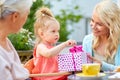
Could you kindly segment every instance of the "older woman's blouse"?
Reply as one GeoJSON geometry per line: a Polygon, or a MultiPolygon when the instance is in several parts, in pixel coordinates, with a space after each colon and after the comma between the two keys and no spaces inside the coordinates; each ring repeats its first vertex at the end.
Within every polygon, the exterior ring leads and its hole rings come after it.
{"type": "Polygon", "coordinates": [[[27,70],[23,67],[21,63],[18,55],[16,51],[9,40],[8,41],[8,45],[11,49],[11,51],[9,51],[5,50],[1,45],[0,48],[0,80],[24,80],[29,77],[29,73],[28,70],[27,70]]]}

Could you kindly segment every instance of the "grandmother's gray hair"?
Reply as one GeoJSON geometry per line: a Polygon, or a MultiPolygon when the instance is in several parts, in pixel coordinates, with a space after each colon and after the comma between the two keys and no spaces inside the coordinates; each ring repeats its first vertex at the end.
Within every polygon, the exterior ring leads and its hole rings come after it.
{"type": "Polygon", "coordinates": [[[0,19],[3,18],[8,15],[14,12],[20,12],[18,13],[23,14],[26,10],[30,9],[31,5],[32,7],[33,0],[0,0],[0,19]]]}

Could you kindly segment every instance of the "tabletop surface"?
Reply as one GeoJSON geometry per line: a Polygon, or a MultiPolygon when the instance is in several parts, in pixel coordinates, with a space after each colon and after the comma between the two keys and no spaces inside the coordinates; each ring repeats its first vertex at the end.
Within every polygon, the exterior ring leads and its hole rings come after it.
{"type": "MultiPolygon", "coordinates": [[[[68,76],[68,80],[117,80],[115,79],[108,79],[108,78],[111,74],[106,73],[102,73],[106,75],[102,76],[96,77],[82,77],[84,76],[80,77],[82,76],[76,76],[78,75],[74,74],[68,76]]],[[[116,79],[119,80],[120,80],[120,79],[116,79]]],[[[112,73],[112,75],[113,75],[113,74],[112,73]]]]}

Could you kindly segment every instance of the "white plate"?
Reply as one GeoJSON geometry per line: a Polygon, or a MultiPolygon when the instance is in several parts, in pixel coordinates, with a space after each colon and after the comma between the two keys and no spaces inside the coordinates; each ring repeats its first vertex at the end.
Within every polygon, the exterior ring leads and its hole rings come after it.
{"type": "Polygon", "coordinates": [[[104,73],[100,73],[97,75],[85,75],[82,73],[77,73],[76,76],[83,77],[91,77],[89,78],[94,77],[103,77],[107,75],[104,73]]]}
{"type": "Polygon", "coordinates": [[[120,80],[120,78],[107,78],[110,80],[120,80]]]}
{"type": "Polygon", "coordinates": [[[116,73],[108,77],[109,80],[120,80],[120,73],[116,73]]]}
{"type": "Polygon", "coordinates": [[[90,76],[92,75],[87,76],[82,73],[79,73],[75,75],[81,78],[79,79],[82,80],[108,80],[106,78],[106,74],[104,73],[99,73],[99,74],[95,76],[90,76]]]}

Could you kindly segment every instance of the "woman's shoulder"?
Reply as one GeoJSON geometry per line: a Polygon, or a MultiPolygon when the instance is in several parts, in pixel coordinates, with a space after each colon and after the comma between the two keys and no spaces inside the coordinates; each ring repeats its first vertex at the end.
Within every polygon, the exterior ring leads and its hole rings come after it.
{"type": "Polygon", "coordinates": [[[83,38],[92,39],[93,38],[93,34],[92,33],[87,35],[83,38]]]}
{"type": "Polygon", "coordinates": [[[118,45],[118,53],[120,56],[120,42],[118,45]]]}
{"type": "Polygon", "coordinates": [[[87,42],[92,41],[93,37],[93,34],[89,34],[85,36],[83,40],[84,41],[86,42],[87,40],[87,42]]]}

